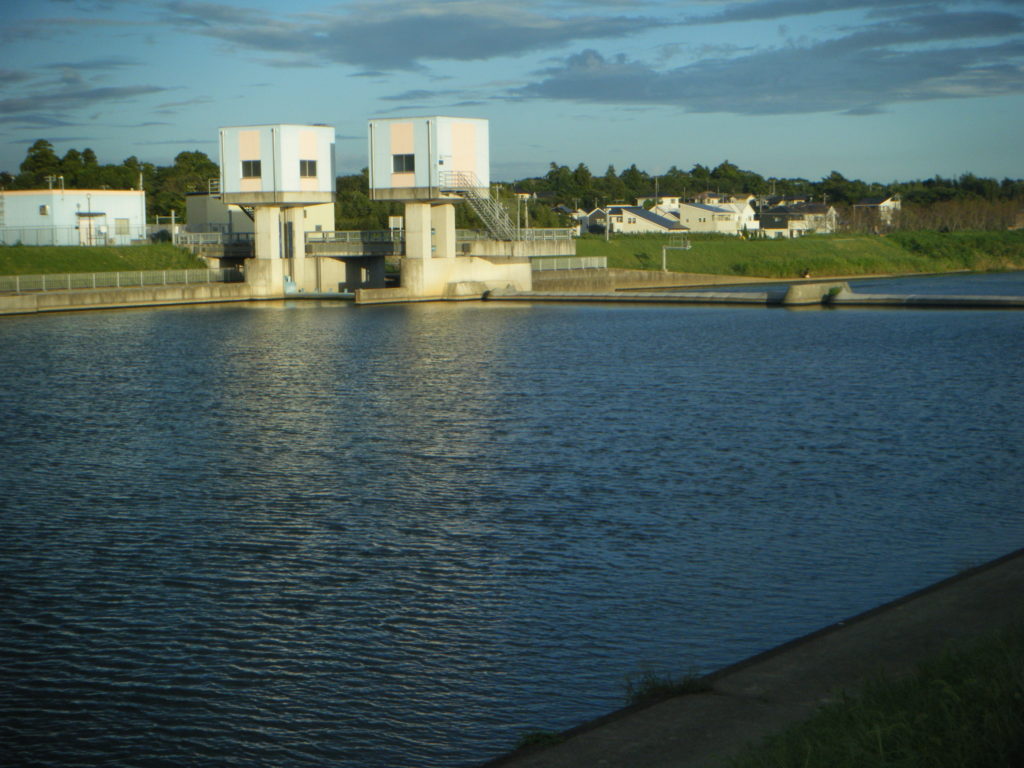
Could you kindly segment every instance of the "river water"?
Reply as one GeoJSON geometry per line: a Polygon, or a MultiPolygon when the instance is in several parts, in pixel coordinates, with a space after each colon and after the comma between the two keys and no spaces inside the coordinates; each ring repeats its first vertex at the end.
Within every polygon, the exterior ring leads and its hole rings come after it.
{"type": "MultiPolygon", "coordinates": [[[[802,310],[752,308],[465,303],[359,308],[344,304],[286,302],[0,318],[0,462],[0,765],[468,766],[508,750],[525,730],[563,729],[621,706],[626,675],[712,670],[1023,546],[1024,314],[1018,311],[802,310]]],[[[944,279],[939,293],[1024,293],[1021,274],[944,279]]],[[[898,292],[892,280],[870,286],[876,292],[898,292]]]]}

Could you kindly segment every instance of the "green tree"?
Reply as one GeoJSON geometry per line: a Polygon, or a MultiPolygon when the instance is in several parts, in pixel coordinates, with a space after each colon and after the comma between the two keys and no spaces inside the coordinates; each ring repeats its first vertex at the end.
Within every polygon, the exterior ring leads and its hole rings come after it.
{"type": "Polygon", "coordinates": [[[184,151],[175,156],[174,166],[158,168],[154,180],[154,189],[147,196],[147,204],[151,215],[168,216],[173,209],[180,220],[184,220],[186,195],[191,192],[207,192],[209,180],[219,176],[219,168],[205,153],[198,151],[184,151]]]}
{"type": "Polygon", "coordinates": [[[20,173],[17,179],[17,184],[23,188],[45,188],[47,184],[46,176],[60,176],[61,163],[50,142],[40,138],[28,149],[26,157],[20,166],[20,173]]]}

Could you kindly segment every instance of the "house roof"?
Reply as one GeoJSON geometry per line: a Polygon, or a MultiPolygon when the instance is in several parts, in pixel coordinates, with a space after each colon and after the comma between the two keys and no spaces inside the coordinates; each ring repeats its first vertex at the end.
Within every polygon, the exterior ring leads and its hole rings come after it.
{"type": "Polygon", "coordinates": [[[857,202],[855,205],[860,206],[878,206],[889,201],[893,200],[893,196],[881,196],[877,197],[873,197],[865,198],[857,202]]]}
{"type": "Polygon", "coordinates": [[[682,225],[677,221],[655,214],[648,210],[640,206],[610,206],[610,213],[613,215],[620,215],[624,212],[642,219],[666,229],[677,230],[689,229],[682,225]]]}
{"type": "Polygon", "coordinates": [[[720,213],[733,213],[736,211],[731,211],[727,209],[707,204],[699,203],[685,203],[684,205],[698,208],[709,212],[720,213]]]}
{"type": "Polygon", "coordinates": [[[831,207],[823,203],[811,203],[805,202],[779,206],[762,211],[766,215],[793,214],[804,215],[808,214],[815,215],[826,215],[829,211],[831,207]]]}

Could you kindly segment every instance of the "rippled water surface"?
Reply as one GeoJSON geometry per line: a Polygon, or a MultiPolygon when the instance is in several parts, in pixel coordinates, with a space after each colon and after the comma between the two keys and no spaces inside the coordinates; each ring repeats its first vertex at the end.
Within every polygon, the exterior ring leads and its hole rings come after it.
{"type": "Polygon", "coordinates": [[[624,676],[644,670],[711,670],[1024,545],[1022,458],[1024,313],[1012,311],[793,311],[744,308],[440,304],[369,308],[300,302],[0,318],[0,461],[0,764],[28,765],[448,766],[473,764],[508,749],[525,730],[565,728],[621,705],[624,676]]]}

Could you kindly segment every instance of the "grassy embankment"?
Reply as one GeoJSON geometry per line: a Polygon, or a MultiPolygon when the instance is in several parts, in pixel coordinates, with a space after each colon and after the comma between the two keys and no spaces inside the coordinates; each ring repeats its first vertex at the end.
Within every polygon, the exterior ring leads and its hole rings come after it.
{"type": "MultiPolygon", "coordinates": [[[[730,762],[731,768],[967,768],[1024,766],[1024,625],[960,646],[919,665],[914,674],[896,679],[879,678],[867,683],[861,691],[820,708],[813,716],[749,748],[730,762]]],[[[696,694],[708,690],[699,678],[684,677],[677,681],[653,676],[627,686],[627,703],[661,700],[668,695],[696,694]]],[[[565,737],[555,732],[533,731],[523,735],[516,748],[534,748],[561,743],[565,737]]]]}
{"type": "MultiPolygon", "coordinates": [[[[813,277],[944,272],[960,270],[989,271],[1024,269],[1024,231],[944,232],[895,232],[884,237],[863,235],[813,235],[791,240],[742,239],[723,235],[689,235],[690,250],[668,250],[667,265],[669,271],[786,279],[800,276],[807,269],[813,277]]],[[[659,235],[619,235],[606,242],[599,236],[585,236],[576,243],[579,256],[607,256],[609,268],[661,270],[663,246],[670,238],[659,235]]]]}
{"type": "Polygon", "coordinates": [[[160,244],[114,247],[97,246],[89,247],[67,246],[0,246],[0,275],[14,275],[107,272],[145,270],[182,269],[206,269],[206,263],[183,249],[165,243],[160,244]]]}
{"type": "Polygon", "coordinates": [[[859,694],[823,707],[811,718],[753,748],[731,763],[732,768],[861,768],[868,765],[878,768],[954,768],[1024,766],[1024,627],[1020,627],[949,652],[920,666],[914,675],[896,680],[877,680],[868,684],[859,694]]]}

